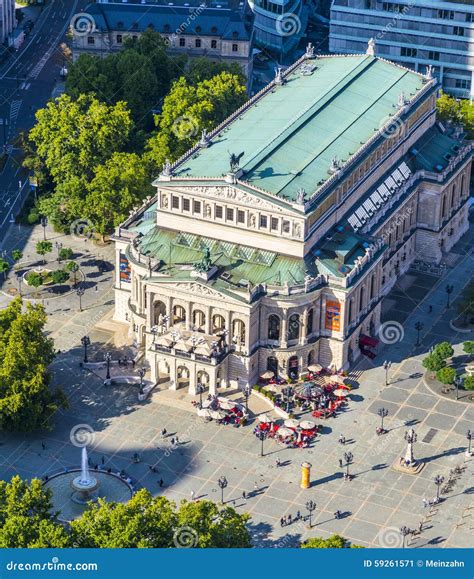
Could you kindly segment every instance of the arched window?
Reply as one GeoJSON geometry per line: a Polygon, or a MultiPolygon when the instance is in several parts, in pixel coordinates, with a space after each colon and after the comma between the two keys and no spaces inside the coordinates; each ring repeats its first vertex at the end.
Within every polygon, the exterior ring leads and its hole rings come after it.
{"type": "Polygon", "coordinates": [[[239,343],[244,345],[246,337],[246,331],[245,324],[242,320],[236,319],[232,321],[232,335],[234,343],[239,343]]]}
{"type": "Polygon", "coordinates": [[[197,383],[203,385],[204,387],[208,387],[209,386],[209,382],[210,380],[209,375],[206,371],[202,370],[197,373],[197,383]]]}
{"type": "Polygon", "coordinates": [[[205,332],[206,317],[203,311],[199,310],[195,310],[193,313],[193,326],[195,330],[196,331],[201,332],[205,332]]]}
{"type": "Polygon", "coordinates": [[[313,364],[314,360],[314,351],[312,350],[308,353],[307,358],[307,367],[311,366],[313,364]]]}
{"type": "Polygon", "coordinates": [[[271,356],[267,358],[267,370],[274,372],[275,376],[279,375],[278,374],[278,361],[276,357],[272,356],[271,356]]]}
{"type": "Polygon", "coordinates": [[[225,320],[223,316],[221,315],[217,314],[213,316],[212,321],[212,332],[213,334],[217,334],[218,332],[222,332],[225,328],[225,320]]]}
{"type": "Polygon", "coordinates": [[[153,305],[153,316],[152,325],[158,325],[163,322],[163,318],[166,314],[166,308],[165,304],[161,301],[156,301],[153,305]]]}
{"type": "Polygon", "coordinates": [[[289,319],[288,324],[288,341],[295,340],[299,340],[300,324],[300,318],[299,314],[292,314],[289,319]]]}
{"type": "Polygon", "coordinates": [[[185,308],[179,305],[175,305],[173,308],[173,324],[177,324],[184,323],[186,320],[186,313],[185,308]]]}
{"type": "Polygon", "coordinates": [[[313,321],[314,313],[313,309],[311,309],[308,311],[307,322],[307,326],[306,335],[308,336],[312,334],[313,330],[313,321]]]}
{"type": "Polygon", "coordinates": [[[271,314],[268,319],[268,340],[280,340],[280,319],[276,314],[271,314]]]}

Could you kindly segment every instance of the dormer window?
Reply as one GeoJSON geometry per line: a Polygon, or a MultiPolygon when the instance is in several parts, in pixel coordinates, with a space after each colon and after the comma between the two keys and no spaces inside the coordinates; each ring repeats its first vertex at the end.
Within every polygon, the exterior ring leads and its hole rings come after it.
{"type": "Polygon", "coordinates": [[[117,28],[119,29],[123,29],[124,27],[124,23],[121,21],[120,20],[117,24],[117,28]]]}
{"type": "Polygon", "coordinates": [[[201,26],[196,26],[195,30],[196,32],[197,33],[201,33],[202,29],[201,26]]]}
{"type": "Polygon", "coordinates": [[[211,28],[211,32],[212,34],[216,34],[217,32],[217,28],[216,26],[212,26],[211,28]]]}
{"type": "Polygon", "coordinates": [[[233,31],[232,34],[232,38],[236,39],[237,37],[238,39],[238,35],[239,35],[237,31],[233,31]]]}

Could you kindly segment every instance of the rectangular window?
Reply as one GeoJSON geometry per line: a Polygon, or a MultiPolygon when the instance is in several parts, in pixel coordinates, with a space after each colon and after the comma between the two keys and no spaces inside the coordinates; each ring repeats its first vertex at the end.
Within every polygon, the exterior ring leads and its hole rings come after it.
{"type": "Polygon", "coordinates": [[[200,213],[201,211],[201,202],[195,200],[193,203],[193,212],[196,213],[200,213]]]}
{"type": "Polygon", "coordinates": [[[211,47],[212,49],[216,49],[217,47],[217,40],[211,40],[211,47]]]}
{"type": "Polygon", "coordinates": [[[94,45],[95,43],[95,38],[90,36],[88,38],[88,44],[90,45],[94,45]]]}
{"type": "Polygon", "coordinates": [[[282,227],[284,233],[289,233],[290,231],[290,222],[284,219],[282,227]]]}
{"type": "Polygon", "coordinates": [[[221,219],[223,218],[223,207],[218,205],[216,205],[215,208],[215,217],[221,219]]]}
{"type": "Polygon", "coordinates": [[[185,47],[185,38],[180,38],[179,41],[179,46],[181,47],[185,47]]]}
{"type": "Polygon", "coordinates": [[[429,55],[428,56],[429,60],[434,60],[439,61],[440,57],[440,53],[435,51],[429,51],[429,55]]]}
{"type": "Polygon", "coordinates": [[[444,19],[448,19],[453,20],[454,18],[454,12],[449,10],[438,9],[438,17],[444,19]]]}
{"type": "Polygon", "coordinates": [[[454,36],[455,35],[460,36],[464,36],[465,30],[463,27],[455,26],[453,29],[454,36]]]}
{"type": "Polygon", "coordinates": [[[417,55],[417,50],[416,48],[402,47],[400,52],[401,56],[409,57],[411,58],[415,58],[417,55]]]}
{"type": "Polygon", "coordinates": [[[196,39],[195,42],[195,46],[196,48],[200,48],[201,46],[201,39],[196,39]]]}
{"type": "Polygon", "coordinates": [[[263,215],[260,215],[260,221],[259,219],[260,224],[260,228],[267,228],[267,216],[263,215]]]}
{"type": "Polygon", "coordinates": [[[186,198],[183,198],[183,211],[190,211],[190,200],[186,198]]]}
{"type": "Polygon", "coordinates": [[[238,210],[237,213],[237,219],[238,223],[245,223],[245,212],[241,210],[238,210]]]}
{"type": "Polygon", "coordinates": [[[175,209],[179,209],[179,197],[175,196],[172,196],[172,208],[175,209]]]}
{"type": "Polygon", "coordinates": [[[279,222],[278,218],[271,217],[271,229],[275,231],[276,230],[278,230],[278,226],[279,222]]]}
{"type": "Polygon", "coordinates": [[[232,44],[232,52],[238,52],[238,45],[236,44],[232,44]]]}
{"type": "Polygon", "coordinates": [[[116,39],[117,44],[122,44],[123,38],[123,36],[121,34],[117,34],[116,39]]]}
{"type": "Polygon", "coordinates": [[[231,208],[227,208],[226,211],[226,220],[229,221],[234,221],[234,209],[231,208]]]}
{"type": "Polygon", "coordinates": [[[461,89],[470,89],[471,85],[471,83],[469,79],[456,79],[455,84],[456,88],[461,89]]]}

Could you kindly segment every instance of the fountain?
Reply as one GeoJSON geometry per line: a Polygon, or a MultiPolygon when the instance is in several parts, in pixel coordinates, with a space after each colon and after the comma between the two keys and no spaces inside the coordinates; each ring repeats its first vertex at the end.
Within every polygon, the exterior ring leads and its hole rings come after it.
{"type": "Polygon", "coordinates": [[[73,479],[70,484],[74,492],[72,496],[73,501],[80,504],[85,504],[90,501],[97,501],[97,495],[93,494],[98,488],[100,484],[97,478],[91,476],[89,471],[87,450],[84,446],[82,449],[81,466],[81,474],[73,479]]]}

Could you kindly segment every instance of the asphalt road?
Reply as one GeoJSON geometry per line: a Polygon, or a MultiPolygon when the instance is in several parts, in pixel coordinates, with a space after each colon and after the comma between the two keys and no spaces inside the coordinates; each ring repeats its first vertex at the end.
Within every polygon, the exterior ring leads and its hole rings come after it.
{"type": "Polygon", "coordinates": [[[0,243],[2,243],[13,216],[17,214],[28,192],[28,173],[21,166],[21,152],[13,148],[15,137],[21,131],[27,131],[34,123],[34,116],[37,109],[42,108],[50,97],[58,79],[63,59],[58,47],[64,40],[71,18],[87,4],[88,0],[49,0],[37,20],[33,29],[17,52],[11,55],[0,67],[0,119],[7,120],[8,126],[0,126],[0,145],[5,145],[10,154],[7,162],[0,176],[0,243]]]}

